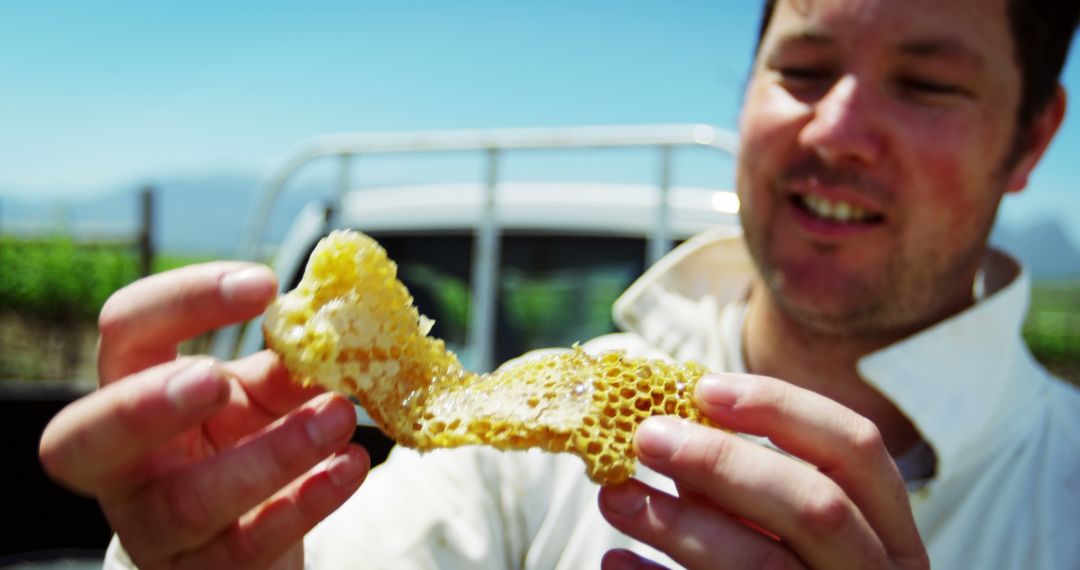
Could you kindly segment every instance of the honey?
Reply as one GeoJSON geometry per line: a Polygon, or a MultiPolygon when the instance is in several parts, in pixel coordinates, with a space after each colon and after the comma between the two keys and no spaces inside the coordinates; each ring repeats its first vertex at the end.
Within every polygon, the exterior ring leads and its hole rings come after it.
{"type": "Polygon", "coordinates": [[[315,383],[356,398],[382,430],[399,444],[422,450],[484,444],[505,450],[539,449],[576,454],[584,460],[589,478],[602,485],[621,483],[634,474],[635,456],[632,445],[634,431],[647,416],[669,414],[707,424],[690,399],[696,382],[708,370],[697,364],[630,358],[617,350],[591,355],[579,348],[519,361],[486,375],[467,371],[442,340],[428,336],[433,322],[418,313],[406,288],[397,278],[397,266],[372,238],[356,231],[335,231],[317,244],[298,288],[278,298],[267,310],[263,328],[268,347],[280,354],[293,379],[305,385],[315,383]]]}

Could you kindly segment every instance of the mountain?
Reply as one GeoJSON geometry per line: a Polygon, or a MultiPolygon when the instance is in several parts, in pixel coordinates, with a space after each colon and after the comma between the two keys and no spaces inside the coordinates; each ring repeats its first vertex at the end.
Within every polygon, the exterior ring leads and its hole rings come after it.
{"type": "MultiPolygon", "coordinates": [[[[154,237],[159,250],[174,253],[188,253],[226,257],[236,255],[251,221],[258,180],[240,177],[218,176],[193,179],[165,180],[155,185],[156,209],[154,237]]],[[[64,231],[80,235],[98,235],[104,232],[133,234],[138,224],[138,188],[91,199],[74,200],[64,203],[47,200],[0,198],[0,233],[23,233],[43,230],[64,231]]],[[[1071,241],[1058,221],[1046,219],[1025,227],[998,224],[990,241],[1023,260],[1036,279],[1080,278],[1080,251],[1071,241]]],[[[307,202],[327,194],[328,190],[315,182],[283,193],[269,220],[265,242],[276,243],[284,236],[293,218],[307,202]]]]}
{"type": "Polygon", "coordinates": [[[1006,226],[997,226],[991,237],[991,242],[1023,261],[1033,276],[1038,279],[1055,279],[1080,278],[1080,252],[1067,236],[1060,223],[1053,220],[1045,219],[1021,228],[1006,226]]]}
{"type": "MultiPolygon", "coordinates": [[[[197,179],[182,179],[165,181],[154,185],[154,221],[153,236],[158,249],[162,251],[227,257],[236,255],[251,222],[257,180],[225,176],[197,179]]],[[[7,198],[0,200],[0,232],[20,234],[67,233],[86,238],[132,236],[139,227],[141,189],[131,189],[99,197],[66,201],[22,199],[7,198]]],[[[293,218],[303,205],[320,194],[311,192],[285,192],[271,216],[267,230],[267,241],[276,242],[282,238],[293,218]]]]}

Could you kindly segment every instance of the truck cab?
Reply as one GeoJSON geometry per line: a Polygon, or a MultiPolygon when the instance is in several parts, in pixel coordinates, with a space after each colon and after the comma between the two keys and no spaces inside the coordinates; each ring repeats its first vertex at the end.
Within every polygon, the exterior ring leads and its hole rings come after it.
{"type": "MultiPolygon", "coordinates": [[[[613,330],[609,308],[619,293],[673,245],[706,230],[738,232],[738,199],[731,189],[672,184],[675,153],[687,147],[701,147],[729,160],[735,151],[735,134],[707,125],[620,126],[334,135],[306,142],[287,157],[262,189],[241,256],[259,260],[266,227],[285,182],[316,160],[332,156],[338,160],[337,192],[304,205],[272,252],[271,263],[284,293],[294,287],[302,275],[307,258],[319,239],[334,229],[352,228],[373,236],[388,251],[421,312],[436,322],[433,334],[444,339],[470,370],[487,371],[504,361],[532,349],[573,344],[613,330]],[[660,174],[653,183],[505,180],[500,175],[502,164],[515,153],[586,152],[612,148],[656,151],[660,174]],[[475,152],[485,164],[483,180],[446,183],[364,185],[353,165],[367,156],[396,154],[412,156],[475,152]]],[[[224,359],[253,352],[263,346],[258,320],[246,326],[218,332],[213,352],[224,359]]]]}
{"type": "MultiPolygon", "coordinates": [[[[727,188],[672,184],[673,155],[684,147],[699,147],[729,160],[735,151],[735,134],[705,125],[665,125],[641,127],[601,127],[336,135],[307,142],[286,159],[262,191],[242,256],[262,260],[264,232],[283,185],[307,164],[329,157],[337,158],[337,192],[303,206],[280,242],[272,248],[271,263],[283,293],[298,284],[311,251],[322,237],[336,229],[357,229],[375,238],[398,265],[398,276],[409,289],[420,312],[435,321],[431,334],[443,340],[469,370],[486,371],[529,350],[569,346],[612,331],[611,303],[633,280],[674,245],[702,231],[739,233],[737,196],[727,188]],[[503,160],[517,153],[588,151],[616,148],[655,152],[659,174],[653,183],[557,180],[509,180],[501,176],[503,160]],[[400,154],[412,156],[446,153],[477,153],[484,166],[482,179],[469,182],[367,185],[354,174],[354,163],[372,155],[400,154]]],[[[251,353],[263,348],[260,320],[217,332],[212,353],[224,359],[251,353]]],[[[374,429],[359,428],[354,439],[368,448],[374,465],[383,460],[393,444],[374,429]]]]}

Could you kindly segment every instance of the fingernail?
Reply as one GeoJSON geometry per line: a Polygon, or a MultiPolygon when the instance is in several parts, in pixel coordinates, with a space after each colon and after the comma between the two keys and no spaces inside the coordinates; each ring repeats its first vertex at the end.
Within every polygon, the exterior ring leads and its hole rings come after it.
{"type": "Polygon", "coordinates": [[[628,482],[617,486],[603,489],[603,501],[605,509],[615,514],[623,516],[631,516],[641,511],[644,507],[647,500],[647,496],[643,490],[636,484],[632,482],[628,482]]]}
{"type": "Polygon", "coordinates": [[[744,395],[748,389],[749,379],[740,375],[730,374],[728,375],[709,375],[701,378],[696,389],[696,396],[699,401],[708,405],[722,407],[733,407],[744,395]]]}
{"type": "Polygon", "coordinates": [[[639,426],[635,438],[637,446],[637,450],[640,455],[655,459],[669,459],[681,445],[685,436],[684,421],[667,417],[654,417],[648,419],[639,426]]]}
{"type": "Polygon", "coordinates": [[[276,293],[274,277],[271,271],[266,266],[255,266],[228,273],[222,278],[220,287],[222,296],[228,303],[252,304],[264,302],[276,293]]]}
{"type": "MultiPolygon", "coordinates": [[[[339,439],[355,426],[356,418],[353,407],[336,400],[330,400],[330,402],[316,409],[315,413],[307,422],[306,429],[310,438],[315,445],[322,446],[339,439]]],[[[327,399],[332,398],[331,394],[327,395],[327,399]]]]}
{"type": "Polygon", "coordinates": [[[666,567],[645,558],[629,550],[623,549],[613,549],[604,554],[602,561],[602,568],[605,570],[615,570],[619,569],[632,570],[666,570],[666,567]]]}
{"type": "Polygon", "coordinates": [[[190,412],[207,407],[217,402],[222,398],[224,385],[220,376],[215,368],[215,361],[211,359],[202,359],[197,361],[170,378],[166,386],[166,396],[180,412],[190,412]]]}
{"type": "Polygon", "coordinates": [[[354,486],[358,480],[362,479],[366,472],[366,463],[358,449],[350,447],[343,453],[337,455],[330,460],[326,468],[332,482],[339,487],[344,488],[348,488],[354,486]]]}

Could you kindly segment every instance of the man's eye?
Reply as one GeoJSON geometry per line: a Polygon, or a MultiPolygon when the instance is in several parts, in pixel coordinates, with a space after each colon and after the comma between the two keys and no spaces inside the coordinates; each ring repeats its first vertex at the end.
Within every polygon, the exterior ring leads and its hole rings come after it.
{"type": "Polygon", "coordinates": [[[832,75],[831,71],[827,69],[811,67],[780,67],[777,71],[782,78],[787,81],[804,82],[810,82],[823,81],[829,79],[832,75]]]}
{"type": "Polygon", "coordinates": [[[955,96],[968,96],[969,92],[965,89],[957,85],[930,80],[915,78],[907,78],[900,81],[902,90],[916,96],[944,97],[955,96]]]}
{"type": "Polygon", "coordinates": [[[776,68],[780,86],[797,98],[804,100],[811,100],[823,96],[835,80],[836,74],[830,68],[820,67],[785,66],[776,68]]]}

